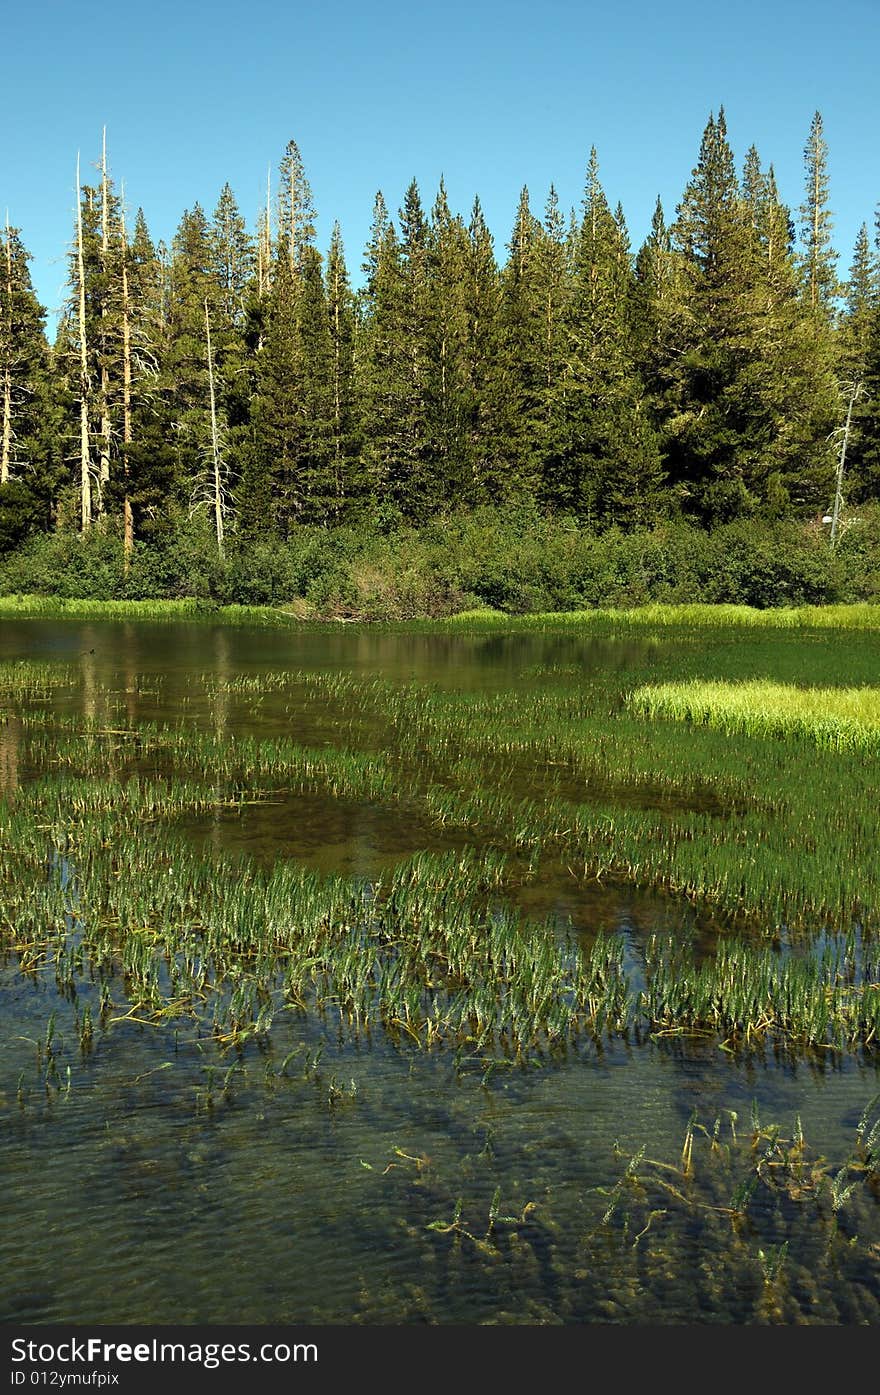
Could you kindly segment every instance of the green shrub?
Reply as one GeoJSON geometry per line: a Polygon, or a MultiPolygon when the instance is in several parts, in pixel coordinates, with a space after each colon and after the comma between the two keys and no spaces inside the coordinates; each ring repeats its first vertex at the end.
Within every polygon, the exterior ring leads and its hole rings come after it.
{"type": "Polygon", "coordinates": [[[231,529],[222,560],[207,518],[177,519],[148,541],[138,541],[126,570],[119,531],[95,527],[86,538],[74,532],[32,535],[26,543],[0,556],[0,593],[100,599],[198,599],[217,604],[284,606],[299,603],[318,615],[387,620],[442,616],[482,606],[521,615],[583,609],[631,607],[648,604],[734,604],[761,608],[860,601],[880,598],[880,508],[866,508],[846,525],[833,552],[825,525],[742,517],[709,531],[686,519],[663,520],[650,529],[589,531],[568,517],[549,518],[528,506],[505,510],[490,507],[438,517],[420,529],[400,525],[387,531],[300,525],[286,538],[239,539],[231,529]]]}

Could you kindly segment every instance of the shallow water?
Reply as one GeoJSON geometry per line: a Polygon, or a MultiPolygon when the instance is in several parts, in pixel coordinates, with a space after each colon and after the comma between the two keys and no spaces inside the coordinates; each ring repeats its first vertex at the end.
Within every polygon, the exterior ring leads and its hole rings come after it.
{"type": "MultiPolygon", "coordinates": [[[[852,1154],[859,1119],[880,1085],[877,1053],[794,1055],[763,1046],[733,1053],[710,1038],[601,1039],[525,1066],[423,1051],[381,1033],[345,1030],[337,1013],[280,1012],[268,1036],[221,1053],[201,1021],[121,1022],[96,1031],[91,1051],[80,1052],[73,1004],[48,972],[25,975],[12,954],[0,966],[4,1043],[0,1065],[0,1170],[5,1200],[0,1223],[0,1320],[45,1323],[269,1323],[880,1322],[880,1208],[876,1183],[864,1178],[836,1211],[828,1187],[808,1182],[811,1165],[833,1180],[852,1154]],[[802,1164],[771,1150],[771,1123],[788,1143],[803,1133],[802,1164]],[[730,1214],[738,1185],[757,1177],[747,1209],[730,1214]],[[682,1169],[682,1149],[695,1113],[692,1174],[682,1169]],[[52,1071],[41,1047],[53,1012],[52,1071]]],[[[256,693],[219,691],[210,684],[289,670],[423,684],[461,693],[534,692],[555,681],[578,682],[612,708],[621,689],[671,671],[804,676],[805,663],[815,682],[861,682],[880,656],[877,639],[773,635],[770,641],[677,636],[595,640],[581,635],[431,635],[347,627],[277,631],[199,625],[17,621],[0,629],[0,659],[52,660],[73,667],[73,683],[36,705],[103,723],[159,722],[382,752],[382,720],[287,689],[256,693]]],[[[176,821],[194,845],[269,862],[286,858],[328,873],[374,880],[416,851],[479,844],[477,835],[434,825],[414,808],[284,789],[263,802],[176,821]]],[[[718,927],[710,912],[621,884],[584,884],[562,858],[516,888],[527,914],[569,926],[587,944],[600,928],[625,933],[633,968],[653,931],[677,929],[710,946],[718,927]]],[[[10,799],[38,771],[28,765],[25,730],[14,720],[0,726],[0,791],[10,799]]],[[[524,793],[547,777],[518,768],[524,793]]]]}

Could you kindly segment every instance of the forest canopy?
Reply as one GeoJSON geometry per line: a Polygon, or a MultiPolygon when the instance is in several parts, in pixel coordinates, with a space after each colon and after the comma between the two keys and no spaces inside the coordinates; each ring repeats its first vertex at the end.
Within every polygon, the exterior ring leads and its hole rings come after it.
{"type": "Polygon", "coordinates": [[[634,250],[622,208],[605,198],[596,151],[589,152],[581,207],[563,212],[553,187],[540,207],[524,187],[500,256],[477,198],[467,216],[452,210],[442,181],[429,208],[413,180],[395,217],[378,193],[358,290],[353,287],[338,223],[326,252],[316,246],[315,209],[300,150],[289,141],[275,186],[251,231],[228,184],[210,215],[197,202],[183,213],[170,247],[153,241],[143,209],[129,216],[102,147],[96,182],[81,183],[68,259],[68,293],[53,344],[32,286],[22,232],[8,222],[0,234],[0,553],[44,532],[104,532],[118,538],[126,557],[203,514],[218,552],[268,537],[288,542],[299,528],[423,529],[451,509],[525,511],[593,531],[645,529],[667,518],[712,528],[742,520],[816,520],[831,510],[845,423],[847,504],[871,504],[880,484],[880,308],[877,242],[862,225],[845,281],[834,246],[822,117],[816,112],[805,143],[803,204],[793,211],[781,202],[773,170],[752,146],[737,169],[722,109],[709,117],[678,206],[668,214],[658,200],[648,237],[634,250]]]}

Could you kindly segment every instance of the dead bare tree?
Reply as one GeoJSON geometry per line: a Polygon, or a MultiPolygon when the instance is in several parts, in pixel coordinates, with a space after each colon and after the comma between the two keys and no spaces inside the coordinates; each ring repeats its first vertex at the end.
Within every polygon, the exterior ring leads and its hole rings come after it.
{"type": "Polygon", "coordinates": [[[90,530],[92,520],[90,443],[89,426],[89,405],[90,383],[88,364],[86,324],[86,304],[80,176],[80,158],[78,152],[76,170],[77,230],[78,321],[80,356],[80,461],[81,527],[84,534],[90,530]]]}

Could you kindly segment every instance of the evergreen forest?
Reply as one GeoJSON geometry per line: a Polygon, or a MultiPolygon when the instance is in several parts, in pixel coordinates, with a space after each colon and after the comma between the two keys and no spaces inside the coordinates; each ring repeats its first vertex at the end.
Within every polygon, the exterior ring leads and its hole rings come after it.
{"type": "Polygon", "coordinates": [[[210,214],[197,203],[183,213],[170,245],[154,241],[143,209],[131,214],[110,170],[105,139],[92,183],[81,182],[68,253],[67,297],[53,339],[32,285],[25,235],[8,220],[0,233],[0,590],[112,596],[187,595],[275,603],[309,595],[318,608],[387,613],[435,613],[476,602],[525,609],[648,598],[746,600],[758,604],[871,597],[880,547],[880,215],[861,227],[848,270],[837,265],[823,119],[817,111],[805,139],[803,203],[793,209],[781,202],[773,169],[752,145],[738,169],[722,109],[708,119],[677,208],[657,206],[645,242],[632,246],[623,209],[606,198],[596,151],[589,152],[581,206],[564,210],[552,185],[542,205],[523,188],[504,249],[496,248],[477,197],[467,215],[451,209],[443,182],[429,203],[413,180],[395,214],[379,193],[359,276],[353,278],[337,223],[328,248],[318,248],[311,190],[298,145],[288,143],[253,229],[226,184],[210,214]],[[441,578],[443,552],[459,559],[441,578]]]}

